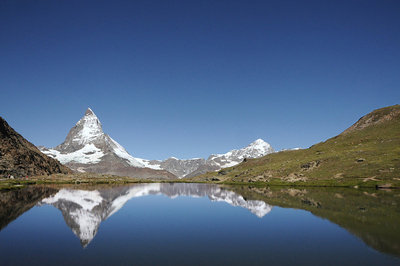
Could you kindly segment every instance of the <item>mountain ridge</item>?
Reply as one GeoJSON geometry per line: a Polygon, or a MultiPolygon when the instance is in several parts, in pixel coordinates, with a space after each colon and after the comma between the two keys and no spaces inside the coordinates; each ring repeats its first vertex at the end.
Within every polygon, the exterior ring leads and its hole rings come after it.
{"type": "Polygon", "coordinates": [[[42,152],[58,160],[72,169],[79,172],[92,172],[104,174],[124,175],[143,178],[154,178],[156,174],[168,179],[179,178],[185,178],[211,171],[216,171],[220,169],[238,164],[246,158],[256,158],[274,152],[270,144],[261,139],[257,139],[244,148],[232,150],[223,154],[212,154],[206,159],[201,158],[185,159],[182,160],[174,157],[171,157],[164,160],[149,160],[135,157],[129,154],[122,145],[103,132],[102,125],[100,121],[91,108],[88,108],[83,116],[68,133],[63,143],[53,148],[48,148],[41,146],[37,146],[42,152]]]}
{"type": "Polygon", "coordinates": [[[155,169],[163,169],[168,171],[180,178],[187,178],[211,171],[216,171],[228,167],[236,165],[248,158],[257,158],[273,152],[274,151],[270,144],[261,139],[258,139],[243,148],[239,149],[235,149],[223,154],[212,154],[206,159],[202,158],[182,159],[171,157],[164,160],[148,160],[139,158],[135,158],[147,167],[155,169]]]}

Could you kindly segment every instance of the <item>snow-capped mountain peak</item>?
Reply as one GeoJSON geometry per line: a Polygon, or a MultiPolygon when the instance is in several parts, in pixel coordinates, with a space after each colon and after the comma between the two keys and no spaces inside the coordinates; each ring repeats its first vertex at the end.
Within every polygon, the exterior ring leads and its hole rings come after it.
{"type": "Polygon", "coordinates": [[[85,113],[85,115],[94,115],[95,116],[94,112],[93,111],[89,106],[85,113]]]}
{"type": "Polygon", "coordinates": [[[212,161],[221,167],[221,168],[234,166],[242,161],[246,158],[258,158],[266,155],[270,153],[275,152],[274,151],[270,144],[261,139],[257,139],[244,148],[230,151],[224,154],[213,154],[207,159],[212,161]]]}
{"type": "Polygon", "coordinates": [[[103,132],[102,125],[100,121],[92,109],[88,108],[83,116],[70,131],[63,143],[52,149],[41,148],[42,152],[54,158],[58,159],[61,163],[66,164],[72,169],[85,172],[87,167],[92,167],[88,170],[92,171],[97,170],[92,168],[94,164],[100,164],[99,167],[105,167],[105,164],[112,164],[109,166],[121,165],[118,167],[128,167],[130,166],[142,168],[144,165],[131,156],[119,143],[103,132]]]}
{"type": "Polygon", "coordinates": [[[266,155],[267,154],[272,152],[273,150],[270,144],[261,139],[257,139],[246,147],[240,150],[239,150],[241,154],[242,159],[243,159],[247,156],[251,158],[255,158],[266,155]]]}
{"type": "Polygon", "coordinates": [[[270,147],[270,145],[262,139],[258,139],[248,145],[249,146],[264,147],[270,147]]]}
{"type": "Polygon", "coordinates": [[[96,138],[98,138],[105,134],[104,133],[102,129],[102,126],[98,118],[93,111],[89,108],[88,108],[85,113],[84,117],[83,117],[76,123],[76,127],[79,129],[72,140],[73,142],[77,142],[78,144],[82,145],[93,142],[96,138]]]}

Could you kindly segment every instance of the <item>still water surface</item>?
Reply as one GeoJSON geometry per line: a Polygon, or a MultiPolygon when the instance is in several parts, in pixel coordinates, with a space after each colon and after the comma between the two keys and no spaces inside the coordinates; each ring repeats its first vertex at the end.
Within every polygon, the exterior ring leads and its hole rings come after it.
{"type": "Polygon", "coordinates": [[[141,184],[137,185],[109,187],[35,187],[0,193],[0,249],[1,265],[178,265],[258,265],[339,265],[400,265],[399,210],[400,199],[398,191],[373,191],[314,189],[266,188],[212,185],[208,184],[141,184]]]}

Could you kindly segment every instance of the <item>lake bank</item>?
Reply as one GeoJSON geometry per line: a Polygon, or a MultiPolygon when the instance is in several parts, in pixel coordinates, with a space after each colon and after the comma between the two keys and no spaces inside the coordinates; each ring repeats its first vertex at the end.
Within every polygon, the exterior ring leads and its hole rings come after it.
{"type": "Polygon", "coordinates": [[[140,179],[128,177],[113,176],[92,174],[86,174],[68,175],[56,174],[58,175],[10,179],[0,179],[0,190],[15,189],[30,185],[53,184],[87,184],[91,185],[102,184],[124,184],[147,183],[203,183],[225,185],[242,185],[264,187],[268,186],[277,187],[321,187],[344,188],[356,188],[391,189],[400,189],[400,181],[387,183],[387,181],[381,180],[375,178],[369,179],[361,178],[357,178],[342,180],[318,180],[302,181],[288,182],[278,178],[272,178],[267,182],[263,182],[250,180],[249,182],[233,182],[230,180],[215,178],[208,180],[177,179],[171,180],[158,180],[140,179]]]}

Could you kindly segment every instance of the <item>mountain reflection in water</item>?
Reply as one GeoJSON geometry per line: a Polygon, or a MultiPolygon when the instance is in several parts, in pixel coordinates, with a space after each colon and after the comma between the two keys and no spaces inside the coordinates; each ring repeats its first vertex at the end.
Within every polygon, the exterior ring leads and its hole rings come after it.
{"type": "Polygon", "coordinates": [[[239,206],[249,210],[252,213],[261,218],[270,212],[272,207],[263,201],[257,200],[246,200],[240,195],[234,192],[214,185],[206,184],[183,184],[153,183],[151,184],[144,184],[95,190],[60,189],[55,195],[42,200],[40,204],[51,204],[61,211],[67,224],[81,241],[82,246],[86,247],[96,235],[101,222],[107,219],[123,207],[130,199],[150,195],[164,195],[170,198],[175,198],[180,196],[199,197],[207,197],[212,201],[220,201],[225,202],[233,206],[239,206]]]}
{"type": "MultiPolygon", "coordinates": [[[[35,241],[44,250],[54,250],[53,263],[60,261],[57,255],[66,252],[62,258],[73,263],[81,256],[107,264],[127,253],[132,245],[136,248],[131,258],[143,258],[143,263],[156,264],[166,259],[179,262],[181,258],[171,255],[178,250],[192,254],[193,258],[209,263],[208,257],[216,264],[220,262],[238,264],[251,263],[260,264],[272,260],[279,264],[293,264],[298,262],[294,257],[282,255],[286,252],[297,255],[303,263],[324,262],[327,257],[335,263],[352,262],[371,264],[382,261],[386,264],[398,264],[400,255],[400,190],[367,190],[344,188],[300,188],[178,183],[152,183],[115,186],[104,185],[98,186],[29,186],[18,190],[0,191],[0,254],[13,265],[16,257],[25,254],[26,261],[37,255],[34,248],[23,242],[35,241]],[[64,221],[80,241],[84,249],[77,245],[65,227],[64,221]],[[105,223],[95,242],[89,245],[96,235],[102,222],[113,216],[109,223],[105,223]],[[160,257],[153,257],[145,254],[156,249],[160,257]],[[62,212],[63,218],[59,217],[52,205],[62,212]],[[229,205],[243,208],[250,213],[229,207],[229,205]],[[35,216],[45,214],[35,225],[35,216]],[[75,250],[69,255],[63,245],[75,250]],[[181,196],[186,197],[175,201],[167,200],[181,196]],[[22,250],[13,248],[17,245],[26,247],[22,250]],[[42,226],[47,228],[40,230],[30,230],[42,226]],[[209,202],[224,202],[228,204],[213,204],[209,202]],[[62,245],[54,247],[53,240],[62,245]],[[96,254],[104,252],[104,256],[100,258],[96,254]],[[329,254],[342,254],[334,258],[329,254]],[[155,195],[169,197],[164,199],[155,195]],[[373,249],[367,248],[364,243],[373,249]]],[[[46,253],[35,260],[39,264],[48,261],[50,254],[46,253]]],[[[121,257],[121,264],[128,262],[121,257]]]]}

